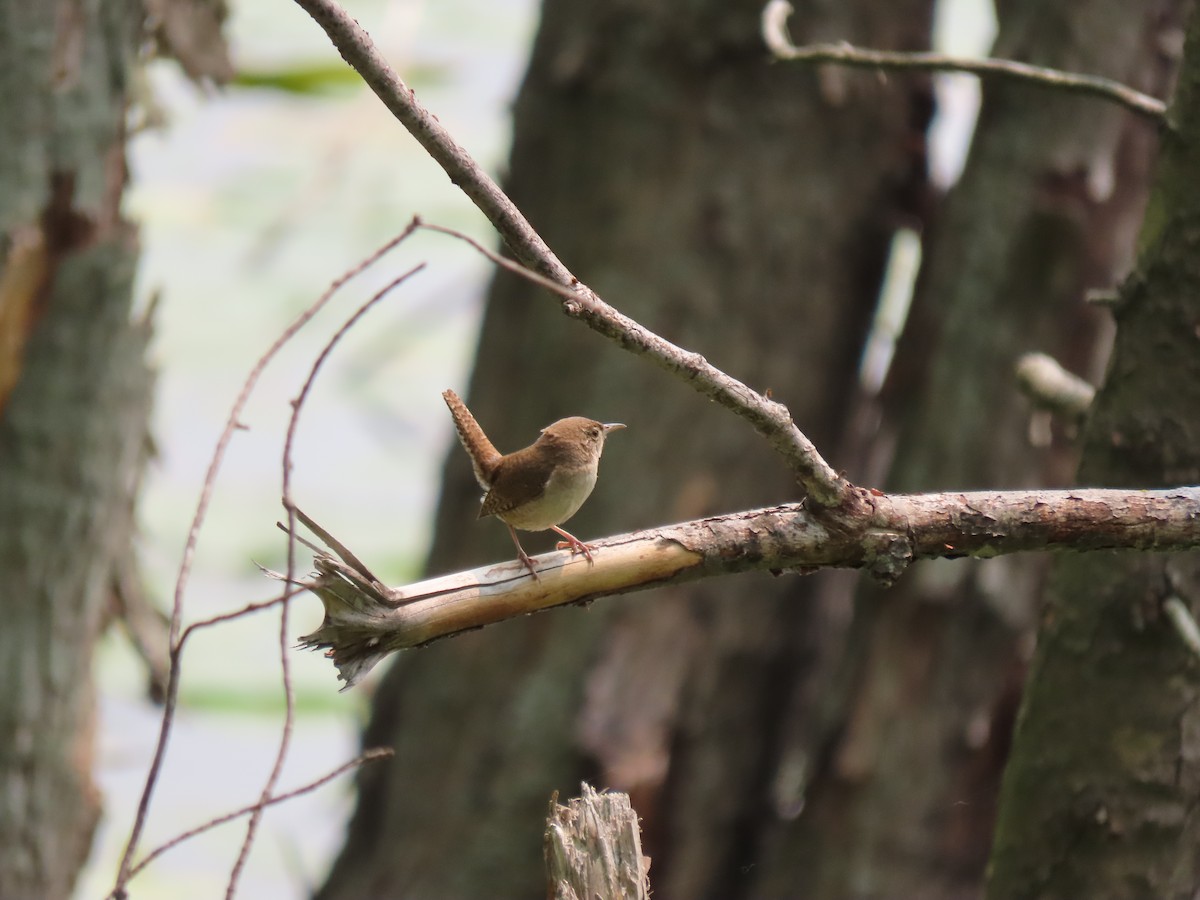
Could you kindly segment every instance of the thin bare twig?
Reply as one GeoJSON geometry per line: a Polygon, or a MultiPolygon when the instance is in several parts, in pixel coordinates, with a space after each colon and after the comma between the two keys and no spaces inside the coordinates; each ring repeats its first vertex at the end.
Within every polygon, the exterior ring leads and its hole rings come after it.
{"type": "Polygon", "coordinates": [[[562,310],[636,355],[643,356],[749,422],[784,459],[815,506],[834,507],[853,498],[852,486],[833,469],[794,423],[786,407],[762,395],[708,363],[701,354],[689,352],[669,342],[607,304],[563,265],[511,200],[429,111],[418,102],[414,91],[399,78],[358,23],[333,0],[295,0],[322,27],[338,50],[394,115],[489,219],[519,262],[572,293],[562,304],[562,310]]]}
{"type": "MultiPolygon", "coordinates": [[[[390,281],[357,309],[353,315],[334,333],[315,360],[297,398],[292,401],[292,410],[284,443],[282,466],[282,503],[288,515],[287,567],[279,630],[279,647],[282,681],[285,697],[285,716],[280,743],[272,769],[262,790],[259,802],[251,813],[245,836],[227,883],[226,898],[232,900],[240,877],[254,842],[264,809],[269,803],[287,756],[294,727],[294,695],[290,675],[290,658],[288,654],[291,644],[289,617],[288,588],[295,580],[295,538],[296,510],[291,491],[292,458],[300,414],[323,365],[339,342],[361,319],[364,315],[396,287],[424,268],[422,263],[390,281]]],[[[415,221],[404,231],[405,235],[411,234],[415,227],[415,221]]]]}
{"type": "MultiPolygon", "coordinates": [[[[347,548],[298,508],[294,507],[295,514],[299,521],[324,543],[326,547],[331,548],[347,563],[353,567],[366,578],[375,583],[379,583],[378,579],[370,569],[347,548]]],[[[292,532],[292,537],[307,547],[319,553],[324,551],[311,542],[292,532]]],[[[277,522],[277,526],[287,533],[289,528],[277,522]]]]}
{"type": "Polygon", "coordinates": [[[218,474],[234,432],[243,427],[240,417],[265,368],[279,352],[329,301],[339,289],[407,238],[414,229],[410,226],[336,279],[322,295],[293,321],[257,361],[246,378],[229,414],[210,461],[186,540],[175,587],[169,632],[170,650],[170,665],[162,718],[153,756],[110,897],[120,900],[125,897],[133,859],[145,825],[150,803],[161,769],[174,719],[178,698],[180,657],[183,644],[180,635],[184,595],[189,578],[199,533],[206,517],[218,474]]]}
{"type": "Polygon", "coordinates": [[[792,43],[786,29],[786,23],[794,8],[787,0],[769,0],[762,13],[762,30],[764,42],[776,58],[787,61],[827,63],[863,68],[926,71],[962,72],[982,77],[999,77],[1043,87],[1075,92],[1108,100],[1161,123],[1165,122],[1166,103],[1112,79],[1074,73],[1005,59],[973,59],[928,52],[883,51],[856,47],[844,42],[797,46],[792,43]]]}
{"type": "Polygon", "coordinates": [[[269,600],[250,603],[236,610],[220,614],[191,623],[183,632],[180,641],[181,648],[194,632],[238,619],[254,613],[272,608],[286,601],[307,589],[307,585],[298,585],[281,595],[273,597],[269,600]]]}
{"type": "MultiPolygon", "coordinates": [[[[300,585],[292,588],[280,596],[264,601],[248,604],[239,609],[213,616],[207,619],[197,621],[184,628],[176,644],[170,648],[168,662],[166,696],[174,700],[178,695],[178,685],[182,652],[191,636],[197,631],[241,618],[251,614],[271,608],[310,588],[306,585],[300,585]]],[[[149,855],[136,865],[132,865],[124,876],[124,882],[118,882],[108,896],[112,900],[126,900],[125,883],[144,867],[149,860],[161,854],[164,848],[160,846],[151,851],[149,855]]],[[[171,843],[176,844],[185,838],[180,836],[171,843]]],[[[143,794],[143,803],[147,795],[143,794]]]]}
{"type": "Polygon", "coordinates": [[[135,876],[157,858],[182,843],[221,825],[241,817],[312,792],[347,772],[373,761],[391,757],[394,752],[391,748],[375,748],[366,751],[323,776],[300,787],[287,792],[222,815],[180,834],[157,847],[131,869],[131,876],[135,876]]]}

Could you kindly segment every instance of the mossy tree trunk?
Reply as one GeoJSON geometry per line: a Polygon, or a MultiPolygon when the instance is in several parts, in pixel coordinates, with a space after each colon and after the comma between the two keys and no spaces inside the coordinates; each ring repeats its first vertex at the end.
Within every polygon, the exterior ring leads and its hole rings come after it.
{"type": "MultiPolygon", "coordinates": [[[[1195,896],[1200,887],[1200,660],[1185,646],[1165,607],[1180,603],[1195,615],[1200,608],[1200,554],[1163,556],[1121,554],[1057,559],[1010,762],[1004,780],[988,894],[994,898],[1092,896],[1115,898],[1195,896]]],[[[1200,194],[1194,174],[1200,170],[1200,16],[1193,14],[1171,118],[1175,130],[1165,138],[1141,239],[1137,270],[1123,285],[1116,311],[1117,339],[1105,383],[1094,404],[1086,431],[1079,481],[1093,486],[1156,486],[1200,483],[1200,255],[1197,251],[1200,194]]]]}
{"type": "Polygon", "coordinates": [[[145,361],[146,329],[129,318],[137,246],[134,230],[121,218],[120,203],[125,183],[124,140],[131,82],[143,35],[143,8],[136,0],[76,3],[0,0],[0,325],[0,666],[5,686],[0,702],[0,897],[67,899],[88,851],[100,803],[91,775],[95,702],[92,680],[93,651],[105,614],[114,565],[129,549],[132,529],[132,495],[145,445],[151,380],[145,361]]]}

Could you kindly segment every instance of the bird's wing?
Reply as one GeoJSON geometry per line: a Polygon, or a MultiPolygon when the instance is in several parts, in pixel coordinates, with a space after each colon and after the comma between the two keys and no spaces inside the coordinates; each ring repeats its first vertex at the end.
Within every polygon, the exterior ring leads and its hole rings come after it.
{"type": "Polygon", "coordinates": [[[525,465],[523,458],[530,448],[525,448],[502,459],[494,471],[490,488],[484,498],[479,514],[480,518],[492,515],[500,515],[520,505],[534,501],[544,494],[547,481],[547,471],[544,467],[525,465]]]}

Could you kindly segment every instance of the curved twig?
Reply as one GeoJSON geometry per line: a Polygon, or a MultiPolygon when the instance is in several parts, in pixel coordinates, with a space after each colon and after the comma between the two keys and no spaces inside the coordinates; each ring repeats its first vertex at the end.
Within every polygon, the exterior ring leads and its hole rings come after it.
{"type": "MultiPolygon", "coordinates": [[[[178,702],[179,666],[186,633],[181,637],[183,602],[200,530],[205,520],[218,475],[233,434],[242,427],[241,415],[263,372],[278,353],[332,298],[342,286],[368,268],[413,233],[411,226],[337,278],[322,295],[294,320],[259,358],[247,376],[229,414],[212,456],[186,540],[175,587],[170,624],[170,668],[159,733],[129,836],[118,867],[118,871],[110,897],[121,898],[126,896],[125,886],[131,876],[132,864],[145,825],[150,803],[162,766],[178,702]]],[[[232,618],[244,613],[240,612],[226,616],[232,618]]],[[[285,602],[282,595],[274,602],[285,602]]]]}
{"type": "Polygon", "coordinates": [[[1165,123],[1166,103],[1110,78],[1080,74],[1004,59],[973,59],[928,52],[883,51],[856,47],[845,42],[795,46],[790,39],[785,25],[794,8],[786,0],[769,0],[762,13],[762,30],[764,42],[776,58],[787,61],[827,63],[863,68],[900,70],[962,72],[983,77],[999,77],[1034,85],[1094,96],[1116,103],[1160,123],[1165,123]]]}
{"type": "MultiPolygon", "coordinates": [[[[181,657],[190,637],[197,631],[235,620],[280,604],[306,589],[302,584],[284,591],[281,595],[268,600],[248,604],[239,609],[194,622],[182,630],[178,640],[169,650],[167,680],[163,718],[166,728],[160,727],[160,735],[152,768],[156,764],[160,765],[165,744],[165,737],[169,732],[178,695],[181,657]]],[[[148,860],[159,855],[164,848],[158,847],[136,865],[132,864],[132,850],[135,846],[131,838],[118,873],[118,878],[107,900],[124,900],[127,896],[125,886],[130,879],[145,866],[148,860]]],[[[148,775],[147,785],[139,802],[139,812],[144,819],[156,780],[151,780],[148,775]]],[[[178,843],[185,838],[180,837],[172,843],[178,843]]]]}
{"type": "MultiPolygon", "coordinates": [[[[295,547],[296,509],[291,492],[292,455],[301,412],[322,367],[338,343],[361,319],[372,308],[396,287],[424,268],[423,262],[390,281],[357,309],[330,338],[313,363],[299,394],[293,403],[285,440],[282,463],[282,503],[288,515],[287,531],[288,537],[284,596],[290,595],[288,588],[295,580],[295,547]]],[[[253,845],[264,810],[272,802],[272,793],[282,772],[289,748],[294,727],[294,694],[291,683],[288,651],[291,647],[289,605],[285,599],[281,606],[279,637],[279,652],[285,700],[285,717],[279,746],[272,769],[262,789],[258,803],[250,809],[250,820],[237,858],[231,870],[226,889],[226,899],[232,900],[241,874],[253,845]]],[[[415,229],[415,222],[404,231],[406,236],[415,229]]]]}
{"type": "Polygon", "coordinates": [[[390,748],[374,748],[364,752],[321,777],[290,791],[265,799],[261,799],[256,803],[214,818],[196,827],[182,833],[158,846],[131,869],[131,876],[135,876],[157,858],[182,843],[223,824],[302,795],[313,792],[346,772],[376,760],[392,757],[394,751],[390,748]]]}

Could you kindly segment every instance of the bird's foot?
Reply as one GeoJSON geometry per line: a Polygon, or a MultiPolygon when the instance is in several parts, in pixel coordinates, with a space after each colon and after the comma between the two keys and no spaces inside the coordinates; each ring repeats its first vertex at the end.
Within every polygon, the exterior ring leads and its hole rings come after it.
{"type": "Polygon", "coordinates": [[[587,559],[590,564],[594,564],[594,558],[592,554],[592,548],[569,533],[556,527],[553,529],[566,540],[560,541],[556,544],[556,550],[570,549],[572,553],[581,552],[587,559]]]}
{"type": "Polygon", "coordinates": [[[540,581],[540,578],[536,570],[532,560],[523,550],[519,548],[519,554],[518,559],[529,571],[532,577],[536,581],[540,581]]]}

